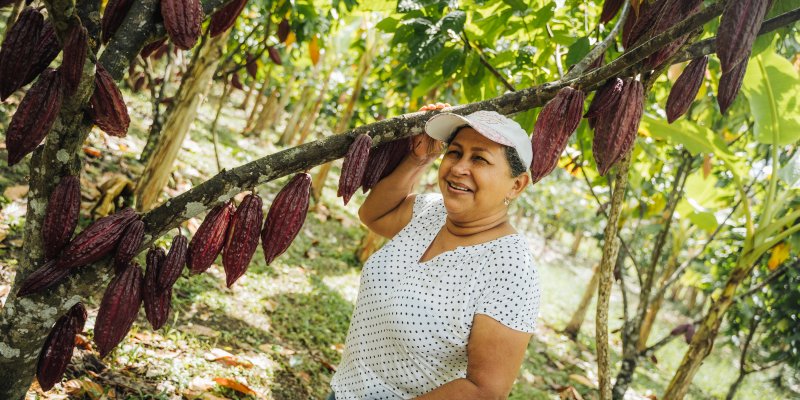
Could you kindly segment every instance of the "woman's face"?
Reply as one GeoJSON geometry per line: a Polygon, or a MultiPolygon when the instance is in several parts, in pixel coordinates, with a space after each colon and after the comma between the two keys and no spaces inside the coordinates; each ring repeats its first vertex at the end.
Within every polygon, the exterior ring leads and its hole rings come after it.
{"type": "Polygon", "coordinates": [[[439,169],[439,186],[444,198],[444,203],[450,217],[462,221],[471,221],[495,215],[505,214],[507,207],[504,203],[505,198],[514,199],[527,183],[527,176],[524,174],[516,178],[511,177],[511,168],[506,158],[504,146],[488,139],[469,126],[460,129],[451,143],[447,148],[439,169]]]}

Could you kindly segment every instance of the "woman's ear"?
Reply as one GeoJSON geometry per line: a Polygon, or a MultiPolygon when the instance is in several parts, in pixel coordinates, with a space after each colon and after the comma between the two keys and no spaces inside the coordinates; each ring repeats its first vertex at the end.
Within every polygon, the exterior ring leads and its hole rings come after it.
{"type": "Polygon", "coordinates": [[[527,187],[530,182],[530,175],[526,172],[514,178],[514,183],[511,191],[509,194],[509,198],[513,199],[520,195],[521,192],[527,187]]]}

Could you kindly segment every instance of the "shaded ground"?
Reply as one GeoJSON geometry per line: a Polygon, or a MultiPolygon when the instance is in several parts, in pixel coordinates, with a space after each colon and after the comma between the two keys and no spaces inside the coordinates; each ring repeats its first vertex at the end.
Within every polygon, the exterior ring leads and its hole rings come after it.
{"type": "MultiPolygon", "coordinates": [[[[221,267],[214,266],[204,275],[180,278],[174,292],[172,316],[166,326],[157,332],[152,332],[142,314],[126,340],[105,360],[97,360],[90,341],[98,299],[89,300],[90,316],[85,333],[87,341],[78,348],[66,381],[45,395],[33,385],[29,398],[92,398],[165,399],[188,398],[217,399],[314,399],[323,397],[341,353],[357,289],[360,266],[355,253],[365,233],[354,216],[360,195],[345,210],[331,188],[324,193],[324,205],[309,216],[304,228],[288,252],[267,267],[259,248],[246,275],[228,290],[221,267]]],[[[567,239],[551,241],[546,249],[536,231],[527,233],[539,263],[544,296],[539,326],[513,391],[511,399],[549,399],[574,392],[587,399],[596,398],[592,308],[576,343],[556,331],[565,325],[580,298],[598,254],[594,243],[586,242],[578,258],[566,255],[567,239]]],[[[93,134],[87,145],[103,152],[100,158],[88,158],[84,172],[84,218],[88,215],[98,194],[96,184],[119,172],[134,180],[142,168],[136,159],[144,144],[143,140],[148,124],[149,105],[142,98],[130,96],[134,125],[128,138],[119,139],[93,134]]],[[[167,190],[170,196],[183,191],[216,172],[211,141],[206,130],[214,113],[207,103],[181,155],[167,190]]],[[[224,167],[232,167],[274,151],[273,138],[240,137],[245,117],[241,110],[228,108],[223,119],[219,151],[224,167]]],[[[24,195],[3,195],[0,225],[0,298],[4,298],[15,269],[14,254],[21,244],[20,232],[25,212],[24,195]]],[[[737,355],[729,347],[717,346],[697,375],[690,398],[721,398],[735,377],[737,355]]],[[[658,363],[644,362],[635,378],[631,399],[661,393],[683,354],[686,344],[675,340],[657,353],[658,363]]],[[[765,382],[766,376],[757,374],[747,378],[738,399],[787,397],[765,382]]],[[[660,338],[674,326],[689,319],[668,304],[651,337],[660,338]]],[[[23,185],[27,166],[24,162],[0,175],[0,190],[23,185]]],[[[611,330],[621,325],[620,295],[616,290],[612,299],[611,330]]],[[[268,205],[282,184],[283,180],[258,188],[268,205]]],[[[185,225],[190,230],[197,229],[199,219],[185,225]]],[[[619,342],[614,342],[612,350],[619,351],[619,342]]],[[[329,177],[331,187],[336,177],[329,177]]]]}

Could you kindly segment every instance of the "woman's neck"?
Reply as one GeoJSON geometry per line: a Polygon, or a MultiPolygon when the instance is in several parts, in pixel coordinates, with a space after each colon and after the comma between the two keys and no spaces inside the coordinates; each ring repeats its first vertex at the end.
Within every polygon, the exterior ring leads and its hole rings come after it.
{"type": "Polygon", "coordinates": [[[513,230],[509,223],[508,215],[505,213],[489,216],[478,220],[468,221],[456,221],[448,216],[445,223],[444,228],[449,235],[459,238],[468,238],[506,228],[513,230]]]}

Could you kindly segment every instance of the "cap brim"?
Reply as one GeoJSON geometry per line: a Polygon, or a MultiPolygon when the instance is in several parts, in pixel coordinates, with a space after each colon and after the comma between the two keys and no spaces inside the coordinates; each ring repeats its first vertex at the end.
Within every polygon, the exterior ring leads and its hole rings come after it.
{"type": "Polygon", "coordinates": [[[425,132],[433,138],[441,141],[445,141],[450,138],[450,137],[457,128],[467,125],[471,125],[470,121],[459,115],[451,113],[440,113],[430,118],[425,125],[425,132]]]}

